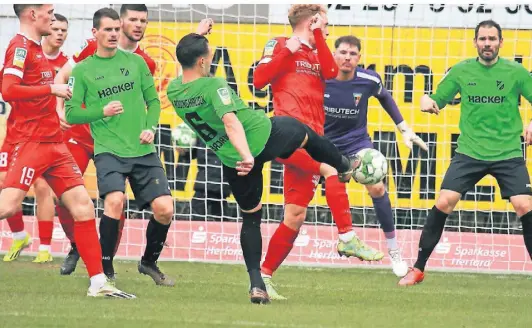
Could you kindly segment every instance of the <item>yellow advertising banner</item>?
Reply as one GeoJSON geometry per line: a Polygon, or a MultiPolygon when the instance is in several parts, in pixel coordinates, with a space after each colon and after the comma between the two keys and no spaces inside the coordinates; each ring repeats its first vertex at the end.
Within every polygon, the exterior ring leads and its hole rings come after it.
{"type": "MultiPolygon", "coordinates": [[[[370,135],[379,143],[380,149],[390,160],[390,172],[387,180],[392,206],[402,208],[429,208],[433,205],[453,151],[453,145],[459,133],[458,127],[460,104],[446,107],[438,116],[421,113],[419,109],[419,100],[423,94],[433,91],[449,67],[462,60],[477,55],[473,43],[474,30],[438,28],[404,28],[330,26],[328,42],[332,50],[335,38],[345,35],[355,35],[362,40],[362,52],[361,65],[377,71],[397,102],[405,119],[431,146],[428,154],[416,149],[412,152],[405,146],[392,121],[374,98],[371,102],[368,117],[370,135]]],[[[212,35],[208,37],[214,52],[212,72],[217,76],[225,77],[242,98],[256,109],[267,109],[272,98],[268,91],[255,90],[252,84],[253,67],[261,56],[263,47],[270,38],[291,35],[290,27],[283,25],[225,24],[216,24],[212,35]]],[[[188,23],[164,23],[150,22],[142,46],[157,63],[158,68],[155,77],[163,108],[160,124],[167,129],[173,129],[180,123],[165,95],[166,86],[179,73],[180,68],[175,59],[175,46],[182,36],[195,30],[196,25],[188,23]]],[[[503,211],[510,210],[511,206],[501,198],[495,179],[489,176],[479,182],[476,194],[461,203],[458,208],[503,211]]],[[[531,47],[527,40],[532,40],[532,31],[504,30],[504,43],[500,53],[503,57],[521,62],[530,70],[531,47]]],[[[372,206],[371,199],[363,186],[351,181],[349,190],[351,205],[357,207],[372,206]]],[[[184,190],[174,190],[174,196],[182,199],[191,199],[197,168],[192,160],[184,190]]],[[[282,194],[270,192],[270,180],[269,167],[265,167],[264,202],[283,203],[282,194]]],[[[94,167],[91,165],[87,174],[87,185],[91,191],[95,191],[94,167]]],[[[522,117],[524,123],[530,121],[530,104],[522,99],[522,117]]],[[[318,192],[313,203],[319,205],[326,205],[325,197],[318,192]]],[[[175,151],[175,163],[170,163],[162,156],[167,168],[175,168],[179,154],[175,151]]],[[[528,167],[532,168],[527,158],[528,167]]]]}

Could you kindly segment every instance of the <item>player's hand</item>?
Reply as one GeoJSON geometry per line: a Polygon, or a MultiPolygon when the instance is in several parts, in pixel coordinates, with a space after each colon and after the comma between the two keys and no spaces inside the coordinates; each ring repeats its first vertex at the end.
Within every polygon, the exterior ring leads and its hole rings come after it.
{"type": "Polygon", "coordinates": [[[310,27],[310,30],[313,31],[316,29],[320,29],[324,30],[325,28],[325,21],[323,17],[320,13],[317,13],[312,19],[312,23],[310,27]]]}
{"type": "Polygon", "coordinates": [[[72,92],[68,84],[51,84],[50,86],[52,95],[69,100],[72,96],[72,92]]]}
{"type": "Polygon", "coordinates": [[[123,114],[123,107],[120,101],[110,101],[104,108],[104,115],[105,117],[109,117],[121,114],[122,112],[123,114]]]}
{"type": "Polygon", "coordinates": [[[527,144],[528,145],[532,145],[532,120],[526,129],[525,132],[525,140],[527,144]]]}
{"type": "Polygon", "coordinates": [[[431,98],[427,95],[425,94],[421,99],[421,111],[424,112],[432,113],[438,115],[440,110],[436,102],[431,98]]]}
{"type": "Polygon", "coordinates": [[[143,130],[140,135],[140,143],[143,144],[149,144],[153,142],[154,140],[154,133],[153,131],[148,129],[149,130],[143,130]]]}
{"type": "Polygon", "coordinates": [[[243,161],[239,161],[235,164],[237,164],[236,169],[238,171],[238,175],[240,176],[244,176],[248,174],[253,168],[254,164],[254,160],[253,156],[248,158],[241,160],[243,161]]]}
{"type": "Polygon", "coordinates": [[[405,120],[397,125],[397,127],[401,133],[403,137],[404,142],[409,149],[413,149],[413,144],[419,145],[418,146],[425,151],[428,151],[428,147],[424,141],[416,134],[413,131],[408,125],[405,120]]]}
{"type": "Polygon", "coordinates": [[[60,122],[60,128],[64,131],[65,131],[71,128],[72,126],[66,121],[64,109],[60,108],[58,108],[56,109],[60,122]]]}
{"type": "Polygon", "coordinates": [[[301,43],[298,37],[291,37],[290,39],[286,41],[286,47],[293,53],[297,52],[301,47],[301,43]]]}
{"type": "Polygon", "coordinates": [[[214,21],[210,18],[204,18],[206,19],[202,19],[198,25],[196,33],[200,35],[207,35],[211,33],[212,28],[214,24],[214,21]]]}

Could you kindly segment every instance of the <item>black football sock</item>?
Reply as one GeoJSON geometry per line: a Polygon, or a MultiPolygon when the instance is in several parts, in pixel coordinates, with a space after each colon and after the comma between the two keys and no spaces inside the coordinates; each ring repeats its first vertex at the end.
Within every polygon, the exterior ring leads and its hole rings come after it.
{"type": "Polygon", "coordinates": [[[532,259],[532,210],[524,215],[520,218],[522,222],[523,236],[525,245],[531,259],[532,259]]]}
{"type": "Polygon", "coordinates": [[[243,254],[250,280],[252,288],[257,287],[265,290],[265,286],[260,273],[260,262],[262,255],[262,239],[260,226],[262,217],[262,209],[253,213],[246,213],[242,212],[243,221],[240,236],[240,241],[243,254]]]}
{"type": "Polygon", "coordinates": [[[448,216],[449,215],[441,211],[435,206],[434,206],[429,213],[425,224],[423,228],[419,243],[419,247],[417,261],[415,262],[414,267],[420,269],[418,270],[424,271],[427,262],[431,254],[438,243],[444,230],[445,222],[448,216]]]}
{"type": "Polygon", "coordinates": [[[115,219],[103,214],[101,219],[99,228],[100,236],[100,241],[102,252],[102,262],[104,273],[108,276],[114,276],[114,271],[113,264],[114,250],[116,246],[119,226],[119,220],[115,219]]]}
{"type": "Polygon", "coordinates": [[[330,165],[336,169],[340,173],[347,172],[350,168],[350,161],[346,157],[342,155],[336,147],[327,139],[318,135],[312,130],[308,127],[307,132],[308,139],[304,148],[314,160],[321,163],[325,163],[330,165]]]}
{"type": "Polygon", "coordinates": [[[160,223],[153,218],[151,218],[148,224],[146,232],[146,240],[147,238],[146,248],[143,256],[142,257],[142,262],[149,264],[152,264],[157,261],[163,248],[167,238],[168,231],[170,227],[170,224],[166,225],[160,223]]]}

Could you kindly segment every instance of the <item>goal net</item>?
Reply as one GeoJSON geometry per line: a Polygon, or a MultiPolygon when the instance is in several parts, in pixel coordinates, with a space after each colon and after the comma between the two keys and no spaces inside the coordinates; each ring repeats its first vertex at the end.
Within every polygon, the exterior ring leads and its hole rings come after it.
{"type": "MultiPolygon", "coordinates": [[[[353,34],[362,40],[361,66],[377,71],[392,94],[406,120],[430,147],[427,153],[416,147],[411,151],[405,146],[392,121],[376,100],[370,101],[369,129],[375,145],[389,160],[389,174],[386,180],[403,254],[409,262],[416,258],[420,232],[429,209],[435,204],[443,177],[456,148],[460,106],[460,96],[438,116],[421,114],[418,101],[424,93],[432,93],[449,68],[463,59],[476,56],[473,40],[475,24],[486,19],[495,19],[503,28],[504,45],[500,52],[501,56],[521,63],[531,71],[532,7],[528,5],[399,5],[329,5],[329,43],[331,50],[336,37],[353,34]]],[[[214,18],[215,26],[209,40],[214,49],[212,74],[226,78],[231,86],[254,109],[272,113],[272,93],[268,90],[257,90],[252,85],[253,70],[267,41],[273,37],[291,35],[291,29],[286,18],[289,5],[149,5],[149,25],[141,45],[157,63],[156,83],[161,99],[162,111],[156,144],[169,179],[175,203],[175,217],[161,259],[173,260],[224,262],[242,262],[239,240],[241,218],[229,188],[221,176],[220,161],[200,143],[190,147],[175,147],[180,123],[165,95],[167,84],[181,71],[175,60],[175,44],[183,35],[194,31],[201,18],[214,18]]],[[[429,267],[447,270],[502,272],[532,272],[532,266],[522,242],[520,223],[509,202],[502,200],[495,178],[488,176],[465,196],[447,222],[446,230],[429,263],[429,267]]],[[[387,256],[382,262],[370,264],[339,257],[336,252],[337,231],[326,203],[323,189],[319,187],[309,209],[305,224],[286,263],[297,265],[368,266],[388,266],[387,256]]],[[[353,222],[359,235],[372,246],[386,250],[385,240],[375,215],[371,198],[363,186],[351,181],[348,186],[353,222]]],[[[283,166],[274,162],[264,168],[264,185],[263,252],[283,215],[283,166]]],[[[139,258],[146,244],[144,235],[150,212],[138,212],[132,192],[128,189],[127,220],[118,256],[125,258],[139,258]]],[[[65,15],[70,21],[68,37],[64,49],[71,56],[91,33],[93,11],[108,5],[56,5],[56,12],[65,15]]],[[[18,27],[11,5],[0,5],[0,62],[10,38],[17,32],[18,27]]],[[[24,204],[26,228],[35,239],[32,251],[38,246],[34,199],[31,191],[24,204]]],[[[94,166],[91,164],[84,178],[101,216],[103,202],[98,200],[94,166]]],[[[65,253],[69,244],[56,219],[52,252],[65,253]]],[[[5,251],[10,245],[10,234],[6,223],[1,222],[0,250],[5,251]]],[[[523,123],[530,122],[530,105],[522,98],[521,105],[523,123]]],[[[3,123],[8,115],[8,106],[0,101],[3,123]]],[[[523,144],[524,157],[528,151],[523,144]]]]}

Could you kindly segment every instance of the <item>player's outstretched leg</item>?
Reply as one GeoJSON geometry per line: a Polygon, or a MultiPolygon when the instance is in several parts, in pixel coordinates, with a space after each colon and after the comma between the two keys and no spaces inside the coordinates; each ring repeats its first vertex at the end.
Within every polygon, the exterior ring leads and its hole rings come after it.
{"type": "Polygon", "coordinates": [[[154,214],[154,218],[150,219],[146,232],[146,246],[145,251],[138,265],[138,269],[139,273],[150,276],[157,285],[166,286],[170,286],[171,287],[175,285],[175,280],[162,273],[157,264],[157,261],[163,249],[174,213],[173,201],[172,197],[168,195],[156,197],[150,204],[154,214]]]}
{"type": "Polygon", "coordinates": [[[61,264],[60,273],[62,275],[69,275],[75,271],[78,262],[80,257],[76,245],[74,238],[74,220],[72,216],[68,210],[60,202],[56,207],[58,218],[65,233],[71,244],[71,248],[69,252],[65,258],[62,265],[61,264]]]}
{"type": "Polygon", "coordinates": [[[61,199],[66,208],[70,211],[75,221],[74,226],[74,234],[77,247],[81,257],[85,264],[90,278],[90,285],[86,296],[93,297],[109,297],[129,299],[136,298],[134,295],[126,293],[116,288],[107,278],[103,272],[101,250],[96,229],[96,222],[94,216],[94,206],[92,201],[86,190],[83,186],[77,186],[63,193],[61,199]]]}
{"type": "Polygon", "coordinates": [[[45,263],[53,261],[51,253],[51,244],[54,224],[53,220],[55,215],[54,210],[54,205],[53,192],[44,179],[40,178],[35,180],[34,187],[36,200],[37,204],[36,215],[38,221],[40,245],[39,246],[39,251],[37,256],[33,262],[36,263],[45,263]]]}
{"type": "Polygon", "coordinates": [[[400,248],[397,242],[395,225],[392,210],[391,203],[384,183],[380,182],[374,185],[365,185],[372,199],[375,212],[378,220],[384,233],[386,239],[388,251],[392,265],[392,269],[395,275],[399,277],[402,277],[406,275],[408,271],[408,266],[402,257],[400,248]]]}
{"type": "MultiPolygon", "coordinates": [[[[406,286],[413,285],[420,283],[424,280],[424,272],[426,264],[432,252],[438,243],[444,230],[446,220],[449,214],[442,211],[435,205],[430,211],[423,228],[419,243],[419,247],[418,256],[413,268],[410,268],[406,276],[403,277],[399,282],[399,286],[406,286]]],[[[445,197],[443,189],[438,202],[439,203],[442,196],[445,197]]]]}

